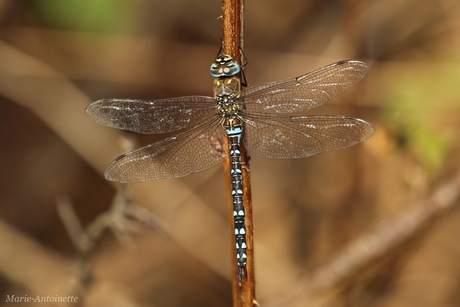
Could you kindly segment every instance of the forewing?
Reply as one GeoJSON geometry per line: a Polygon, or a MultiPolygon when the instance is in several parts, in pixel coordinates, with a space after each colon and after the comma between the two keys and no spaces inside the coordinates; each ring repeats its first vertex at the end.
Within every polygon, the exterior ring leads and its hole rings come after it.
{"type": "Polygon", "coordinates": [[[110,127],[132,131],[147,134],[160,134],[180,130],[189,127],[197,126],[201,121],[216,114],[216,104],[214,99],[210,97],[200,96],[190,96],[156,100],[115,99],[102,99],[92,103],[86,108],[86,113],[88,117],[99,123],[110,127]]]}
{"type": "Polygon", "coordinates": [[[304,111],[321,105],[341,93],[361,80],[368,73],[368,67],[365,63],[358,61],[340,61],[329,65],[293,79],[283,80],[252,87],[244,90],[241,95],[248,113],[271,113],[286,114],[304,111]]]}
{"type": "Polygon", "coordinates": [[[254,155],[266,158],[286,159],[293,158],[302,158],[324,152],[342,149],[359,143],[367,139],[374,134],[374,129],[371,124],[363,120],[347,116],[277,116],[276,121],[268,119],[262,120],[257,119],[257,123],[250,119],[246,118],[244,131],[245,145],[249,152],[254,155]]]}
{"type": "Polygon", "coordinates": [[[167,138],[133,151],[127,153],[114,160],[107,168],[105,172],[105,179],[112,181],[116,181],[124,183],[149,181],[163,179],[176,178],[203,171],[220,163],[225,159],[227,152],[223,146],[223,138],[225,133],[219,122],[216,120],[212,123],[192,129],[172,137],[167,138]]]}

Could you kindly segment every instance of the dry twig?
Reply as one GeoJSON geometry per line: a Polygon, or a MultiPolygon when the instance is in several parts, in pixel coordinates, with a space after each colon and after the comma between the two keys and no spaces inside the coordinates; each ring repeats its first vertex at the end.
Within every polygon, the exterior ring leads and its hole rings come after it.
{"type": "Polygon", "coordinates": [[[320,293],[333,288],[361,272],[383,256],[388,254],[396,247],[411,239],[441,214],[459,204],[460,182],[460,171],[454,178],[437,189],[431,196],[417,204],[413,205],[410,209],[394,218],[379,225],[371,232],[356,240],[330,261],[299,281],[284,297],[268,305],[272,307],[279,306],[289,306],[300,299],[310,301],[317,299],[320,293]]]}
{"type": "Polygon", "coordinates": [[[159,220],[144,208],[130,203],[126,196],[126,185],[121,185],[113,199],[112,205],[109,210],[100,215],[84,229],[79,220],[67,196],[60,196],[57,200],[57,208],[68,234],[72,241],[78,252],[78,257],[75,270],[75,276],[76,282],[69,294],[82,298],[80,302],[81,304],[91,280],[90,261],[91,256],[97,247],[100,239],[104,232],[110,230],[118,239],[123,245],[128,246],[132,243],[132,238],[127,234],[138,230],[138,221],[142,222],[155,229],[162,229],[159,220]]]}
{"type": "MultiPolygon", "coordinates": [[[[250,160],[245,149],[241,145],[242,149],[241,153],[243,169],[243,194],[245,214],[246,238],[247,250],[246,248],[247,258],[247,280],[243,278],[240,282],[237,277],[238,268],[235,254],[232,250],[232,264],[233,268],[232,272],[233,306],[244,307],[253,306],[255,302],[254,255],[253,232],[252,204],[251,193],[250,174],[248,162],[250,160]]],[[[241,51],[243,47],[243,0],[222,0],[222,7],[223,32],[222,41],[222,49],[225,54],[229,54],[240,63],[242,63],[242,58],[241,51]]],[[[229,216],[233,218],[233,205],[231,192],[232,190],[232,181],[230,176],[227,176],[227,199],[229,216]]],[[[229,160],[224,163],[225,174],[230,174],[230,163],[229,160]]],[[[233,225],[230,225],[231,229],[230,233],[232,246],[235,246],[235,239],[233,231],[233,225]]],[[[239,79],[242,80],[241,74],[239,79]]]]}

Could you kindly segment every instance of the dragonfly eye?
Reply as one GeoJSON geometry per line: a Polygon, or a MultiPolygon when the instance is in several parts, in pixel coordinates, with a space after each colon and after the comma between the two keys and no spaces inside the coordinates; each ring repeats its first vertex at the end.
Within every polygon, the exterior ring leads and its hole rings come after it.
{"type": "Polygon", "coordinates": [[[233,59],[230,55],[224,55],[226,54],[222,55],[219,55],[211,66],[210,72],[212,76],[217,78],[222,77],[230,77],[240,72],[241,71],[241,67],[238,62],[233,59]]]}

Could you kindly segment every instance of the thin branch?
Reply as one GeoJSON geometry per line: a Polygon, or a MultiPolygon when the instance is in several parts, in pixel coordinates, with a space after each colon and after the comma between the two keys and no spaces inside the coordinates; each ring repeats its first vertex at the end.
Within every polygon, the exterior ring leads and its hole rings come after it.
{"type": "MultiPolygon", "coordinates": [[[[246,251],[247,255],[247,280],[238,281],[238,269],[235,252],[232,248],[232,268],[233,306],[244,307],[253,306],[255,301],[254,270],[254,255],[253,232],[252,206],[250,176],[249,166],[248,164],[249,158],[245,149],[241,146],[241,150],[243,170],[243,199],[245,212],[246,240],[247,247],[246,251]]],[[[241,64],[242,62],[242,56],[241,51],[243,47],[243,0],[223,0],[222,5],[223,32],[222,39],[222,48],[224,53],[230,55],[241,64]]],[[[227,175],[227,199],[229,216],[233,218],[233,207],[231,191],[232,191],[232,183],[230,175],[227,175]]],[[[232,247],[235,246],[235,239],[233,229],[233,225],[230,225],[231,229],[230,235],[231,237],[232,247]]],[[[229,160],[224,163],[225,173],[230,174],[230,163],[229,160]]],[[[242,80],[241,73],[238,77],[242,80]]]]}
{"type": "MultiPolygon", "coordinates": [[[[0,273],[10,281],[27,289],[28,296],[55,297],[71,298],[68,294],[70,282],[69,273],[70,261],[46,248],[41,244],[23,233],[15,229],[0,219],[0,245],[4,247],[0,249],[0,273]]],[[[109,284],[105,282],[95,283],[87,297],[85,306],[109,306],[132,307],[140,306],[131,299],[131,295],[124,289],[116,288],[114,284],[109,284]]],[[[75,306],[83,299],[80,297],[73,297],[71,306],[75,306]]],[[[56,303],[55,305],[60,307],[64,304],[56,303]]]]}
{"type": "Polygon", "coordinates": [[[364,235],[351,244],[337,256],[328,263],[317,269],[310,275],[300,280],[297,285],[293,287],[291,292],[278,300],[268,305],[272,307],[279,306],[290,306],[296,301],[306,298],[310,300],[317,298],[320,293],[330,289],[357,275],[381,257],[389,253],[397,247],[411,239],[435,219],[447,210],[459,205],[460,191],[460,171],[454,178],[440,187],[429,197],[393,219],[380,224],[371,232],[364,235]]]}
{"type": "Polygon", "coordinates": [[[96,249],[99,241],[104,232],[110,230],[120,242],[122,244],[127,246],[132,244],[132,240],[128,233],[139,230],[138,220],[156,229],[161,229],[159,221],[147,210],[130,203],[126,196],[126,185],[121,185],[113,199],[111,208],[100,215],[84,229],[79,220],[68,197],[63,196],[57,197],[57,205],[58,213],[74,245],[78,251],[78,257],[74,272],[75,278],[75,282],[69,294],[81,298],[77,306],[81,306],[86,295],[89,286],[92,280],[92,276],[90,268],[90,260],[91,256],[96,249]]]}

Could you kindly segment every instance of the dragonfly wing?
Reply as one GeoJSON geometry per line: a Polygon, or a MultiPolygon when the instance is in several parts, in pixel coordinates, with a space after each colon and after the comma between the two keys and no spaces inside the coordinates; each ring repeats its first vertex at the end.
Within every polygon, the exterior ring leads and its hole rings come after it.
{"type": "Polygon", "coordinates": [[[92,103],[86,108],[86,112],[87,116],[99,123],[110,127],[144,133],[160,134],[179,130],[188,127],[192,127],[197,125],[206,118],[216,114],[216,104],[214,99],[210,97],[200,96],[190,96],[156,100],[115,99],[102,99],[92,103]]]}
{"type": "Polygon", "coordinates": [[[142,182],[162,179],[177,178],[208,169],[222,162],[225,158],[228,150],[224,150],[223,139],[225,133],[217,118],[215,120],[204,125],[186,131],[175,136],[164,139],[149,145],[122,155],[113,161],[107,168],[105,172],[105,178],[111,181],[116,181],[125,183],[136,182],[142,182]]]}
{"type": "Polygon", "coordinates": [[[266,158],[284,159],[295,158],[302,158],[321,153],[345,148],[361,142],[371,137],[374,133],[374,129],[371,124],[363,120],[347,116],[278,116],[272,120],[268,119],[262,120],[257,119],[257,122],[247,118],[245,120],[245,145],[249,152],[254,155],[266,158]]]}
{"type": "Polygon", "coordinates": [[[365,63],[358,61],[340,61],[329,65],[298,77],[281,81],[277,81],[257,86],[251,87],[242,91],[241,96],[248,112],[253,113],[270,113],[285,114],[299,112],[319,106],[341,93],[361,80],[368,73],[368,67],[365,63]]]}

